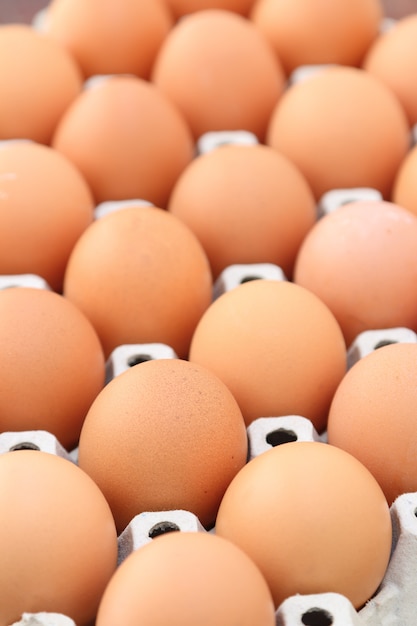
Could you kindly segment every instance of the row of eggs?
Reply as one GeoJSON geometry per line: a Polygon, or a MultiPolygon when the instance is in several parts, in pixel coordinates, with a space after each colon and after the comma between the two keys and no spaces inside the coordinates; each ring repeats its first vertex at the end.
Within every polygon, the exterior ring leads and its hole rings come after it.
{"type": "MultiPolygon", "coordinates": [[[[53,0],[36,29],[18,25],[0,27],[1,90],[0,127],[1,274],[15,275],[29,272],[41,275],[53,289],[9,288],[0,293],[2,431],[44,429],[55,434],[67,449],[79,444],[78,467],[29,450],[0,457],[3,510],[9,502],[10,517],[3,523],[1,623],[7,626],[24,611],[53,610],[74,617],[78,625],[93,623],[105,586],[113,580],[96,621],[101,626],[157,619],[174,623],[227,624],[240,612],[242,623],[273,625],[275,607],[291,593],[331,590],[344,592],[358,609],[376,591],[389,561],[392,533],[388,507],[400,493],[414,490],[412,398],[415,345],[383,346],[346,373],[346,347],[365,329],[399,326],[417,329],[416,257],[412,128],[415,121],[412,104],[377,78],[377,50],[416,28],[413,17],[381,33],[382,10],[378,2],[334,2],[324,15],[291,13],[301,3],[258,0],[258,5],[191,12],[191,5],[170,2],[174,17],[161,2],[92,4],[53,0]],[[187,508],[216,534],[167,537],[141,552],[113,578],[118,535],[139,510],[187,508]],[[247,463],[247,427],[260,416],[304,415],[336,445],[286,445],[247,463]],[[139,363],[104,386],[106,359],[122,344],[161,340],[180,357],[139,363]],[[251,280],[213,300],[213,282],[232,263],[276,263],[289,280],[251,280]],[[377,200],[350,203],[317,220],[317,204],[328,190],[339,188],[366,187],[381,195],[377,200]],[[251,141],[196,152],[196,143],[210,131],[244,131],[251,141]],[[11,530],[23,537],[32,516],[31,542],[46,559],[43,570],[38,556],[30,560],[31,545],[20,541],[19,559],[11,530]],[[121,577],[132,566],[134,588],[151,586],[131,616],[137,593],[121,577]],[[102,37],[97,58],[82,55],[96,30],[102,37]],[[321,51],[309,54],[308,33],[294,34],[303,22],[309,25],[311,41],[320,41],[321,51]],[[167,582],[179,579],[173,597],[161,596],[161,571],[167,582]],[[134,50],[148,55],[132,67],[123,55],[134,50]],[[274,541],[283,558],[265,561],[274,541]],[[75,584],[70,580],[68,555],[74,555],[75,584]],[[275,49],[274,41],[293,45],[295,52],[275,49]],[[106,202],[128,200],[119,212],[106,202]],[[146,11],[159,33],[153,41],[146,11]],[[79,4],[83,18],[69,15],[79,4]],[[303,63],[321,65],[299,72],[303,63]]],[[[383,60],[384,69],[394,62],[396,80],[400,61],[383,60]]]]}

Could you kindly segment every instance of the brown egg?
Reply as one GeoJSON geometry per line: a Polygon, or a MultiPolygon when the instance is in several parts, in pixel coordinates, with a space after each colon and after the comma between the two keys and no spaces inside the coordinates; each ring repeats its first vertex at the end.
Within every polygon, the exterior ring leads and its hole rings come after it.
{"type": "Polygon", "coordinates": [[[77,239],[93,219],[93,198],[87,183],[73,164],[60,153],[47,146],[31,141],[18,140],[0,143],[0,229],[2,241],[0,248],[0,274],[35,274],[43,277],[55,291],[61,291],[64,272],[69,255],[77,239]]]}
{"type": "Polygon", "coordinates": [[[71,56],[50,38],[37,32],[28,25],[20,24],[2,24],[0,28],[0,120],[0,139],[19,138],[26,138],[46,144],[50,142],[52,135],[59,120],[69,105],[80,93],[82,86],[81,74],[77,65],[71,56]]]}
{"type": "Polygon", "coordinates": [[[190,626],[229,626],[234,623],[243,626],[275,626],[274,606],[268,586],[252,560],[234,544],[220,537],[208,533],[192,532],[174,532],[160,537],[132,553],[119,567],[109,583],[102,598],[96,622],[96,626],[114,626],[117,622],[129,626],[151,623],[155,626],[173,625],[190,626]]]}
{"type": "Polygon", "coordinates": [[[177,23],[166,38],[157,56],[152,74],[152,81],[180,110],[189,124],[195,139],[207,131],[230,130],[246,130],[255,134],[259,139],[263,138],[273,108],[283,92],[285,79],[283,71],[271,48],[251,21],[233,12],[219,9],[207,9],[186,16],[177,23]]]}
{"type": "Polygon", "coordinates": [[[404,326],[417,331],[417,216],[396,204],[381,201],[367,202],[356,201],[343,206],[319,220],[306,236],[301,246],[297,257],[294,274],[295,282],[315,293],[331,310],[342,328],[347,345],[351,344],[358,334],[366,330],[404,326]]]}
{"type": "Polygon", "coordinates": [[[292,442],[275,447],[254,458],[239,472],[229,486],[221,503],[216,522],[216,534],[232,541],[247,553],[259,567],[269,585],[277,606],[287,598],[296,594],[341,593],[358,609],[373,595],[384,577],[389,560],[392,541],[392,528],[389,508],[382,491],[372,474],[353,456],[331,445],[317,442],[292,442]]]}
{"type": "Polygon", "coordinates": [[[178,19],[190,13],[194,13],[198,11],[209,9],[219,9],[231,11],[243,15],[247,15],[255,0],[165,0],[166,4],[170,7],[176,19],[178,19]]]}
{"type": "Polygon", "coordinates": [[[0,364],[0,431],[45,430],[55,435],[61,444],[69,450],[76,444],[84,418],[94,398],[103,386],[105,377],[105,364],[103,352],[95,330],[85,316],[70,302],[60,295],[48,290],[28,287],[14,287],[0,290],[0,348],[2,356],[0,364]]]}
{"type": "Polygon", "coordinates": [[[61,613],[73,619],[80,626],[87,626],[94,619],[102,594],[117,566],[117,536],[113,518],[105,498],[93,481],[83,471],[70,461],[49,453],[31,450],[3,453],[0,457],[0,505],[2,513],[2,522],[0,526],[0,547],[2,558],[0,573],[0,623],[9,624],[21,619],[23,613],[35,613],[42,612],[61,613]]]}
{"type": "Polygon", "coordinates": [[[111,506],[119,533],[139,513],[158,510],[183,509],[194,513],[204,526],[210,526],[214,521],[220,501],[229,482],[247,460],[247,435],[243,417],[236,401],[226,386],[212,373],[204,368],[180,359],[155,359],[138,364],[114,378],[97,397],[90,409],[84,423],[79,443],[79,464],[97,483],[111,506]]]}
{"type": "Polygon", "coordinates": [[[200,320],[193,335],[189,357],[191,361],[212,370],[229,388],[238,402],[248,426],[255,418],[296,414],[309,418],[319,431],[325,428],[327,413],[334,391],[345,373],[346,363],[346,350],[341,330],[333,315],[324,303],[310,291],[286,281],[261,279],[242,284],[225,293],[212,303],[200,320]]]}
{"type": "Polygon", "coordinates": [[[329,413],[328,434],[330,443],[345,450],[360,460],[373,474],[383,490],[390,505],[400,494],[417,491],[417,442],[415,426],[416,387],[415,383],[417,372],[417,345],[409,343],[394,343],[375,350],[358,361],[348,372],[340,384],[333,399],[329,413]]]}
{"type": "Polygon", "coordinates": [[[256,0],[249,16],[273,47],[288,75],[301,65],[334,63],[356,66],[360,64],[366,52],[379,33],[380,23],[383,16],[383,6],[380,0],[334,0],[330,3],[325,0],[317,0],[313,3],[296,0],[256,0]]]}
{"type": "Polygon", "coordinates": [[[401,163],[399,167],[395,178],[391,197],[393,202],[407,209],[417,215],[417,145],[414,145],[409,151],[401,163]]]}
{"type": "Polygon", "coordinates": [[[148,78],[155,57],[161,44],[172,26],[173,20],[164,0],[119,0],[116,6],[113,0],[53,0],[48,4],[43,27],[44,31],[68,50],[80,66],[85,77],[100,74],[131,73],[144,78],[148,78]]]}
{"type": "Polygon", "coordinates": [[[112,212],[93,222],[78,240],[68,262],[64,282],[64,295],[84,312],[95,328],[102,342],[107,357],[117,346],[124,344],[157,342],[168,344],[180,356],[186,356],[194,329],[201,316],[211,302],[212,282],[209,264],[203,248],[191,230],[177,218],[163,209],[138,205],[112,212]]]}
{"type": "Polygon", "coordinates": [[[291,277],[296,254],[304,237],[316,220],[316,208],[313,194],[303,176],[291,162],[272,148],[260,144],[249,146],[234,145],[222,146],[193,160],[178,179],[171,195],[168,207],[171,212],[185,222],[198,237],[209,258],[214,278],[229,265],[266,262],[276,264],[282,268],[287,277],[291,277]]]}
{"type": "Polygon", "coordinates": [[[271,118],[267,135],[267,144],[280,151],[297,165],[311,186],[317,199],[332,188],[371,187],[381,192],[385,198],[389,196],[396,172],[409,147],[410,139],[409,125],[401,105],[390,89],[379,80],[363,70],[351,67],[335,66],[324,68],[305,79],[292,84],[277,104],[271,118]]]}
{"type": "Polygon", "coordinates": [[[417,123],[417,91],[414,78],[417,71],[417,14],[411,14],[397,21],[393,26],[378,37],[368,51],[363,63],[363,68],[378,78],[392,90],[404,108],[411,126],[417,123]]]}
{"type": "Polygon", "coordinates": [[[138,198],[146,200],[163,207],[167,201],[173,185],[179,175],[194,156],[194,145],[190,130],[182,116],[174,106],[155,86],[144,80],[133,76],[109,76],[90,84],[75,101],[62,118],[53,138],[53,146],[74,162],[89,183],[97,203],[105,201],[138,198]]]}

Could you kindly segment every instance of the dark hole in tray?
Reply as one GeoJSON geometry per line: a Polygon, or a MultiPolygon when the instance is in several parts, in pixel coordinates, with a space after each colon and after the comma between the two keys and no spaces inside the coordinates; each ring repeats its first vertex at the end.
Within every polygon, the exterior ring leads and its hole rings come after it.
{"type": "Polygon", "coordinates": [[[19,443],[14,445],[9,448],[9,451],[30,450],[33,450],[40,451],[40,447],[35,444],[30,442],[21,442],[19,443]]]}
{"type": "Polygon", "coordinates": [[[156,537],[166,533],[171,532],[179,531],[180,529],[175,523],[167,521],[163,521],[154,525],[149,531],[148,536],[152,539],[156,538],[156,537]]]}
{"type": "Polygon", "coordinates": [[[331,626],[333,623],[333,618],[331,614],[324,609],[316,608],[312,608],[307,611],[303,614],[301,619],[302,623],[306,626],[331,626]]]}
{"type": "Polygon", "coordinates": [[[394,340],[382,340],[376,343],[374,347],[375,350],[385,346],[386,346],[398,343],[394,340]]]}
{"type": "Polygon", "coordinates": [[[129,367],[132,367],[138,364],[148,361],[152,360],[151,356],[147,354],[137,354],[129,357],[127,360],[129,367]]]}
{"type": "Polygon", "coordinates": [[[274,447],[283,444],[291,442],[297,441],[298,437],[293,431],[284,429],[278,429],[271,432],[266,436],[266,440],[268,444],[274,447]]]}
{"type": "Polygon", "coordinates": [[[243,284],[247,282],[251,282],[252,281],[261,279],[261,277],[259,276],[251,275],[243,277],[240,281],[240,284],[243,284]]]}

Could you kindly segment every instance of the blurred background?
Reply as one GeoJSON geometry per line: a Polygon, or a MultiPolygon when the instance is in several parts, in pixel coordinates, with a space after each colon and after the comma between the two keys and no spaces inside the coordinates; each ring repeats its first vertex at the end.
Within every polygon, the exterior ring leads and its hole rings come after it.
{"type": "MultiPolygon", "coordinates": [[[[48,4],[48,0],[0,0],[0,23],[21,22],[29,23],[37,12],[43,8],[48,4]]],[[[417,0],[381,0],[387,17],[397,18],[412,13],[417,12],[417,0]]]]}

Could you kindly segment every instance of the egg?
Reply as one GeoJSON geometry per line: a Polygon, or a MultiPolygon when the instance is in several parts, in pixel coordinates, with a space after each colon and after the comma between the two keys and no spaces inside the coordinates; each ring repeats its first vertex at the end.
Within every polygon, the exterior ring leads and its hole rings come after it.
{"type": "Polygon", "coordinates": [[[64,448],[71,449],[76,445],[84,418],[93,400],[104,385],[105,375],[105,363],[103,351],[96,332],[88,320],[72,303],[53,291],[31,287],[11,287],[0,291],[0,348],[2,356],[0,367],[0,431],[46,430],[55,435],[64,448]]]}
{"type": "Polygon", "coordinates": [[[338,188],[369,187],[378,190],[388,200],[397,170],[408,150],[410,143],[409,125],[402,106],[391,90],[378,79],[362,69],[344,66],[326,66],[290,86],[275,106],[268,127],[266,143],[281,152],[296,164],[309,183],[317,199],[330,190],[338,188]]]}
{"type": "Polygon", "coordinates": [[[194,13],[202,10],[211,9],[219,9],[226,10],[247,16],[254,1],[255,0],[165,0],[172,12],[176,20],[177,20],[190,13],[194,13]]]}
{"type": "Polygon", "coordinates": [[[132,553],[121,565],[108,584],[100,604],[96,626],[112,626],[120,621],[126,626],[134,626],[140,623],[151,623],[155,626],[162,626],[168,622],[173,625],[229,626],[235,624],[250,626],[275,626],[274,606],[268,586],[255,564],[245,553],[232,543],[220,537],[208,533],[194,532],[174,532],[162,536],[132,553]]]}
{"type": "Polygon", "coordinates": [[[71,103],[79,94],[82,88],[82,78],[78,66],[71,56],[50,38],[39,33],[26,24],[1,24],[0,29],[0,92],[2,96],[0,100],[0,139],[25,138],[48,144],[61,117],[71,103]]]}
{"type": "Polygon", "coordinates": [[[222,500],[216,521],[216,534],[233,542],[247,553],[259,567],[270,587],[277,608],[289,596],[333,592],[345,595],[358,610],[374,594],[384,577],[389,560],[392,542],[392,531],[389,507],[379,485],[371,473],[353,456],[334,446],[319,442],[290,442],[271,449],[254,458],[239,472],[230,484],[222,500]]]}
{"type": "Polygon", "coordinates": [[[183,509],[195,514],[203,526],[209,527],[213,524],[220,501],[229,482],[246,461],[248,444],[245,424],[239,406],[227,386],[211,372],[200,366],[176,358],[170,359],[156,359],[137,364],[111,380],[100,393],[92,405],[84,422],[79,443],[79,464],[97,483],[111,506],[119,534],[135,516],[143,512],[183,509]]]}
{"type": "Polygon", "coordinates": [[[92,194],[85,180],[75,166],[59,152],[48,146],[32,141],[18,140],[0,141],[0,231],[1,235],[0,258],[0,274],[24,274],[29,273],[41,276],[55,291],[61,291],[64,272],[69,255],[76,241],[84,230],[93,220],[93,210],[94,206],[92,194]]]}
{"type": "Polygon", "coordinates": [[[93,80],[75,100],[62,117],[53,137],[52,145],[78,167],[92,190],[96,203],[136,198],[146,200],[159,206],[165,206],[174,183],[181,172],[194,156],[194,144],[190,130],[183,117],[170,100],[148,81],[134,76],[113,75],[93,80]]]}
{"type": "Polygon", "coordinates": [[[80,67],[85,78],[98,74],[130,73],[143,78],[148,78],[155,57],[161,44],[171,28],[174,21],[164,0],[121,0],[116,4],[111,0],[97,0],[86,2],[82,0],[52,0],[48,5],[44,17],[42,30],[68,50],[80,67]]]}
{"type": "Polygon", "coordinates": [[[416,40],[417,32],[417,14],[413,13],[393,23],[393,27],[380,34],[369,49],[363,61],[363,68],[378,78],[392,90],[404,108],[410,125],[417,123],[417,90],[414,85],[414,77],[417,70],[416,53],[412,51],[417,48],[416,40]]]}
{"type": "Polygon", "coordinates": [[[2,624],[9,624],[21,619],[22,614],[43,612],[60,613],[72,618],[79,626],[88,626],[94,618],[103,592],[117,566],[117,536],[113,518],[106,500],[94,482],[78,467],[70,461],[49,453],[31,450],[21,450],[0,454],[0,506],[1,510],[0,541],[1,558],[0,577],[0,620],[2,624]]]}
{"type": "Polygon", "coordinates": [[[212,278],[208,259],[200,243],[190,229],[175,216],[158,207],[135,205],[111,212],[92,223],[79,238],[71,253],[66,269],[64,280],[64,295],[86,315],[98,333],[107,358],[118,345],[137,343],[166,343],[181,357],[187,356],[193,330],[201,316],[211,302],[212,278]]]}
{"type": "Polygon", "coordinates": [[[292,162],[270,147],[260,144],[251,146],[239,145],[226,145],[195,158],[185,169],[173,188],[168,205],[169,211],[184,221],[197,236],[208,256],[214,277],[218,276],[226,267],[236,264],[261,263],[272,263],[281,267],[287,277],[291,277],[296,254],[304,237],[315,222],[317,217],[314,196],[305,179],[292,162]]]}
{"type": "Polygon", "coordinates": [[[334,391],[345,373],[346,365],[346,349],[341,329],[331,311],[320,299],[307,289],[286,281],[259,279],[241,284],[220,296],[211,304],[201,318],[193,334],[189,357],[190,361],[212,370],[229,388],[239,404],[247,425],[257,418],[297,414],[310,419],[319,432],[325,428],[327,413],[334,391]]]}
{"type": "Polygon", "coordinates": [[[195,139],[210,131],[233,130],[246,130],[255,134],[259,139],[263,139],[272,109],[281,96],[285,86],[284,72],[272,49],[252,22],[237,13],[220,9],[206,9],[185,16],[173,27],[159,50],[151,76],[152,81],[180,110],[189,124],[195,139]]]}
{"type": "Polygon", "coordinates": [[[249,17],[272,45],[288,76],[297,68],[304,65],[333,63],[356,66],[360,64],[369,47],[378,36],[383,14],[383,6],[380,0],[354,0],[347,3],[343,0],[337,0],[329,3],[325,0],[319,0],[311,3],[300,0],[255,0],[249,17]]]}
{"type": "Polygon", "coordinates": [[[348,346],[363,331],[402,326],[417,330],[417,217],[399,205],[384,201],[356,201],[343,206],[319,220],[306,236],[298,252],[294,273],[295,282],[315,293],[330,309],[338,321],[348,346]]]}
{"type": "Polygon", "coordinates": [[[328,436],[330,443],[345,450],[360,460],[375,477],[383,490],[390,506],[400,494],[417,491],[416,446],[414,409],[415,403],[415,385],[417,345],[412,343],[394,343],[379,348],[357,361],[349,370],[336,391],[329,411],[328,436]]]}
{"type": "Polygon", "coordinates": [[[397,171],[392,190],[391,200],[395,203],[407,209],[416,215],[417,215],[417,186],[416,182],[417,164],[417,145],[413,145],[401,163],[397,171]]]}

